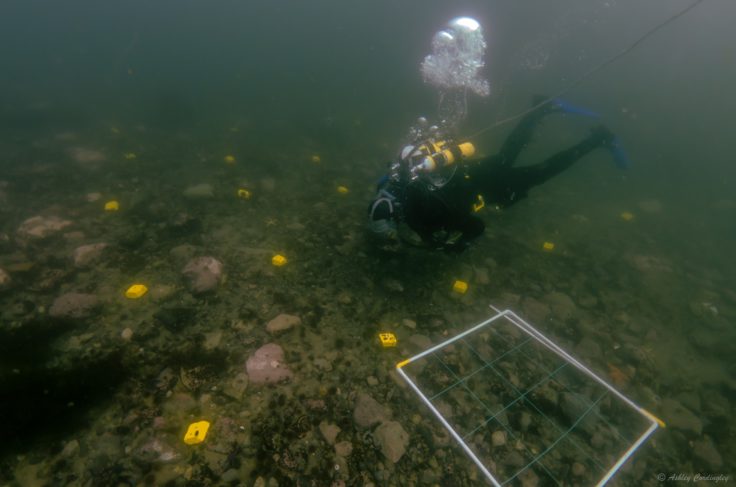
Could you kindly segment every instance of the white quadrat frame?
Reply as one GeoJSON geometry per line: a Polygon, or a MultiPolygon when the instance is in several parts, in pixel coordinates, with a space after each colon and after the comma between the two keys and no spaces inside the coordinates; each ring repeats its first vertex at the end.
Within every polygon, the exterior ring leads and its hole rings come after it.
{"type": "Polygon", "coordinates": [[[397,371],[432,412],[478,467],[491,484],[497,487],[501,487],[505,484],[497,480],[470,447],[448,422],[417,385],[404,371],[403,367],[433,353],[486,327],[503,318],[518,328],[524,333],[541,344],[599,384],[642,416],[649,422],[649,426],[631,445],[595,485],[599,487],[605,485],[623,465],[654,432],[659,427],[665,428],[665,423],[645,409],[641,407],[625,396],[604,379],[600,377],[553,342],[531,325],[510,310],[501,311],[494,306],[490,306],[497,314],[469,329],[410,358],[400,362],[396,366],[397,371]]]}

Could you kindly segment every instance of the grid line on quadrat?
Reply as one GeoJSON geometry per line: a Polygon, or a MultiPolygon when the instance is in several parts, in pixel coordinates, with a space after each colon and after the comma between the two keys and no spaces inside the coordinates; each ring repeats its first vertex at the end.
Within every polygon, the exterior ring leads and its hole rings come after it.
{"type": "MultiPolygon", "coordinates": [[[[463,388],[489,413],[492,415],[491,419],[486,421],[473,431],[474,432],[487,424],[501,412],[508,408],[505,408],[495,414],[473,391],[468,388],[467,383],[460,379],[456,375],[439,357],[435,357],[457,380],[457,384],[462,383],[463,388]]],[[[558,485],[562,485],[543,463],[539,463],[552,480],[558,485]]],[[[510,429],[506,425],[499,421],[509,435],[514,439],[516,439],[516,437],[510,429]]],[[[532,456],[535,454],[524,445],[524,450],[532,456]]],[[[513,404],[522,398],[517,398],[511,403],[513,404]]],[[[463,435],[463,440],[467,439],[467,435],[463,435]]],[[[544,378],[540,383],[548,379],[544,378]]],[[[567,364],[564,364],[560,367],[563,367],[567,364]]],[[[537,386],[537,383],[533,388],[537,386]]]]}
{"type": "MultiPolygon", "coordinates": [[[[594,414],[603,421],[616,436],[625,443],[629,444],[634,441],[626,437],[602,415],[597,413],[594,410],[594,414]]],[[[574,395],[578,399],[585,403],[586,407],[591,404],[586,396],[570,389],[563,381],[556,381],[567,391],[574,395]]],[[[492,327],[490,327],[490,331],[496,335],[502,340],[506,341],[505,337],[492,327]]],[[[530,361],[534,360],[522,349],[519,351],[526,356],[530,361]]],[[[534,363],[548,373],[550,372],[543,366],[539,363],[534,363]]],[[[525,341],[525,342],[531,339],[531,337],[525,341]]],[[[478,357],[482,359],[479,355],[478,357]]]]}

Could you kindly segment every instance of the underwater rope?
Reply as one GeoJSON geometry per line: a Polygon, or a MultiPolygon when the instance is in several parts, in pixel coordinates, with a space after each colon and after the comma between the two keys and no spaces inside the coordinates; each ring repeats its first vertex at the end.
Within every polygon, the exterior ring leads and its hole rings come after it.
{"type": "Polygon", "coordinates": [[[497,121],[473,134],[468,138],[474,138],[488,131],[520,118],[537,109],[564,95],[596,73],[628,54],[640,45],[647,39],[658,31],[687,13],[706,0],[697,0],[684,9],[668,18],[645,33],[641,36],[633,43],[618,53],[600,63],[583,74],[562,90],[553,96],[549,97],[527,109],[507,118],[497,121]]]}

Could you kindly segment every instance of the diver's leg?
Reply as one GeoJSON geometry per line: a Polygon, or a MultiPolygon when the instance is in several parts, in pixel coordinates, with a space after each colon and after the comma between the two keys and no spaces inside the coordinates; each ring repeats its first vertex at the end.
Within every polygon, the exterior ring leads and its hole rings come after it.
{"type": "Polygon", "coordinates": [[[592,130],[590,135],[577,144],[552,156],[543,162],[536,165],[510,169],[510,185],[517,194],[524,195],[528,189],[541,184],[564,171],[584,156],[597,148],[609,145],[615,136],[604,126],[599,126],[592,130]]]}
{"type": "MultiPolygon", "coordinates": [[[[551,103],[547,103],[527,113],[520,121],[505,140],[497,156],[502,166],[511,167],[521,151],[530,142],[534,130],[543,117],[557,110],[557,107],[551,103]]],[[[532,102],[532,107],[537,105],[546,97],[540,96],[535,96],[532,102]]]]}

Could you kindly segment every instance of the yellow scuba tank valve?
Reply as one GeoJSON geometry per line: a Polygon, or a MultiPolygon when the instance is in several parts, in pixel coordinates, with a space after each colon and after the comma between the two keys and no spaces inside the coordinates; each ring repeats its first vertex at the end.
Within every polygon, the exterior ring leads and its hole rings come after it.
{"type": "Polygon", "coordinates": [[[447,145],[444,141],[433,144],[441,149],[425,156],[420,164],[416,166],[416,171],[425,172],[431,172],[443,167],[450,166],[460,159],[464,158],[471,157],[475,154],[475,148],[473,144],[469,142],[464,142],[459,144],[447,145]]]}

